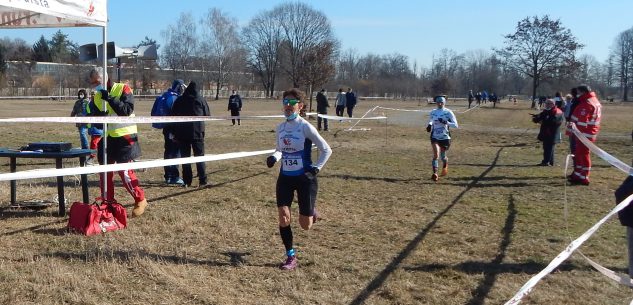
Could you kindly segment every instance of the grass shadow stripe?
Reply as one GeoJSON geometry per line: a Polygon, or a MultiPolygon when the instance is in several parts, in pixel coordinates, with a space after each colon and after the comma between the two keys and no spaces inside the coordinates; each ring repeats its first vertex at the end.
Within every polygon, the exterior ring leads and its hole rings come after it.
{"type": "Polygon", "coordinates": [[[477,183],[495,168],[497,163],[504,148],[504,146],[498,150],[494,159],[487,169],[469,183],[464,190],[453,199],[450,204],[435,216],[432,221],[419,232],[415,238],[411,240],[403,250],[371,281],[367,285],[350,303],[350,305],[359,305],[364,303],[374,291],[381,287],[387,279],[396,269],[411,253],[425,237],[441,218],[448,213],[467,192],[477,185],[477,183]]]}

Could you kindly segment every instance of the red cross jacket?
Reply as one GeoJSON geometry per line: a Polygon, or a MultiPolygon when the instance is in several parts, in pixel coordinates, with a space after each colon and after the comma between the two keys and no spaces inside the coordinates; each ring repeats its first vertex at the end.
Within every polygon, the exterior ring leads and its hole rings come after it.
{"type": "Polygon", "coordinates": [[[579,97],[579,102],[570,117],[570,121],[574,123],[582,134],[589,139],[595,140],[600,129],[601,113],[601,105],[594,92],[588,92],[579,97]]]}

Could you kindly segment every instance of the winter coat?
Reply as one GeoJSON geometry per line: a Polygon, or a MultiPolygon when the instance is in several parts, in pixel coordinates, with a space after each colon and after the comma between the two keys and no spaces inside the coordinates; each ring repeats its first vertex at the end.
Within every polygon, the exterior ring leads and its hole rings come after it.
{"type": "Polygon", "coordinates": [[[328,101],[327,96],[321,92],[318,92],[316,96],[317,107],[317,111],[318,113],[327,114],[327,108],[331,106],[329,105],[328,101]]]}
{"type": "MultiPolygon", "coordinates": [[[[175,100],[170,116],[210,116],[210,109],[205,99],[198,93],[195,82],[191,82],[183,94],[175,100]]],[[[203,140],[205,136],[205,121],[197,121],[195,122],[186,122],[172,123],[167,126],[169,132],[172,133],[177,141],[182,141],[203,140]]]]}
{"type": "Polygon", "coordinates": [[[533,118],[533,122],[541,124],[539,133],[537,138],[539,141],[553,143],[559,143],[561,139],[560,131],[560,127],[563,121],[563,113],[558,107],[554,107],[549,110],[544,110],[533,118]]]}

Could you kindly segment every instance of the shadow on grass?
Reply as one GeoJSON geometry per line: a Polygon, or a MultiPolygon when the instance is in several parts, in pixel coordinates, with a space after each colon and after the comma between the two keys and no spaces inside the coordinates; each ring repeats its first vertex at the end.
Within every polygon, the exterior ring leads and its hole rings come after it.
{"type": "Polygon", "coordinates": [[[392,183],[409,182],[413,181],[417,181],[420,179],[418,178],[406,179],[394,178],[382,177],[360,176],[356,176],[344,174],[325,174],[327,175],[323,175],[323,177],[327,177],[338,178],[346,180],[350,180],[369,181],[382,181],[392,183]]]}
{"type": "MultiPolygon", "coordinates": [[[[486,274],[485,276],[492,274],[496,275],[504,273],[517,274],[525,274],[534,275],[541,271],[547,267],[547,263],[537,262],[530,260],[522,263],[499,263],[491,262],[469,261],[455,265],[439,264],[433,264],[405,267],[402,268],[407,271],[434,272],[450,269],[468,274],[486,274]]],[[[569,262],[565,262],[555,269],[557,271],[574,271],[572,270],[588,271],[593,270],[590,266],[580,266],[569,262]]],[[[479,286],[473,293],[481,292],[479,286]]],[[[479,299],[479,294],[474,294],[474,299],[479,299]]],[[[486,292],[487,293],[492,286],[490,286],[486,292]]],[[[486,283],[484,279],[481,284],[486,283]]]]}
{"type": "MultiPolygon", "coordinates": [[[[482,181],[487,181],[510,180],[519,180],[523,181],[528,180],[538,180],[536,181],[550,180],[555,181],[562,180],[562,178],[550,177],[527,177],[523,176],[519,177],[515,176],[514,177],[500,176],[495,176],[491,177],[484,177],[479,180],[482,181]]],[[[473,177],[451,177],[449,178],[453,181],[471,181],[473,177]]]]}
{"type": "Polygon", "coordinates": [[[272,263],[256,264],[249,263],[246,257],[252,253],[248,252],[237,252],[233,251],[220,253],[228,258],[226,261],[218,260],[208,260],[190,257],[186,257],[174,255],[166,255],[151,253],[144,251],[98,251],[96,252],[80,253],[60,252],[44,253],[39,256],[44,257],[53,257],[68,260],[78,260],[86,262],[102,261],[121,262],[127,262],[139,259],[147,259],[155,262],[176,264],[183,265],[199,265],[221,267],[238,267],[243,266],[272,268],[280,265],[272,263]]]}
{"type": "Polygon", "coordinates": [[[395,271],[405,258],[409,256],[441,218],[449,212],[469,190],[476,186],[478,182],[494,169],[504,148],[503,147],[498,150],[492,163],[487,166],[489,167],[477,177],[472,180],[462,192],[455,197],[449,205],[436,215],[430,223],[420,231],[414,239],[410,241],[404,249],[375,277],[367,285],[349,304],[356,305],[364,304],[373,292],[383,285],[387,278],[395,271]]]}
{"type": "Polygon", "coordinates": [[[270,171],[263,171],[258,173],[247,176],[240,178],[235,179],[216,184],[212,184],[201,187],[191,187],[187,188],[181,187],[173,187],[173,188],[181,191],[166,195],[149,199],[148,200],[151,204],[168,198],[177,197],[184,194],[200,191],[209,188],[221,187],[226,185],[244,180],[258,176],[264,174],[266,174],[270,171]]]}
{"type": "MultiPolygon", "coordinates": [[[[51,229],[42,229],[44,228],[51,225],[66,223],[67,222],[66,218],[61,220],[55,221],[38,225],[32,226],[3,233],[0,233],[0,237],[7,236],[9,236],[21,233],[31,231],[36,231],[40,230],[43,231],[47,231],[51,229]]],[[[32,214],[27,217],[33,217],[33,215],[32,214]]],[[[49,232],[54,234],[57,235],[57,233],[49,232]]],[[[61,229],[61,231],[65,231],[65,229],[61,229]]],[[[64,233],[60,234],[58,235],[64,235],[62,234],[64,233]]]]}
{"type": "Polygon", "coordinates": [[[492,270],[484,271],[484,277],[479,286],[471,291],[472,299],[466,304],[470,305],[483,304],[486,297],[489,293],[494,284],[499,273],[499,272],[494,269],[499,269],[502,264],[504,258],[505,258],[507,249],[511,241],[511,234],[513,230],[517,212],[515,207],[514,196],[510,195],[508,206],[508,215],[506,218],[505,224],[502,230],[503,236],[498,249],[497,254],[493,260],[489,264],[492,270]]]}
{"type": "MultiPolygon", "coordinates": [[[[538,160],[537,162],[536,160],[534,164],[505,164],[497,165],[497,167],[524,167],[531,168],[529,167],[538,168],[542,166],[537,165],[538,160]]],[[[467,163],[454,163],[456,164],[451,163],[451,165],[456,166],[456,165],[467,166],[481,167],[485,167],[489,166],[489,164],[467,163]]],[[[542,167],[544,171],[550,170],[554,170],[558,171],[560,168],[564,167],[564,162],[563,162],[559,164],[561,167],[556,166],[552,167],[542,167]]],[[[609,165],[599,164],[592,164],[592,168],[611,168],[613,167],[609,165]]]]}

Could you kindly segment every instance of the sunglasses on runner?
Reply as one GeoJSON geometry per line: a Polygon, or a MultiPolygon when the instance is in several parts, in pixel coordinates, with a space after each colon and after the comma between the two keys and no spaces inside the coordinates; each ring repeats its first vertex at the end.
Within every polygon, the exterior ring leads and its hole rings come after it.
{"type": "Polygon", "coordinates": [[[283,99],[282,103],[285,107],[286,106],[288,105],[293,106],[300,102],[298,99],[283,99]]]}

